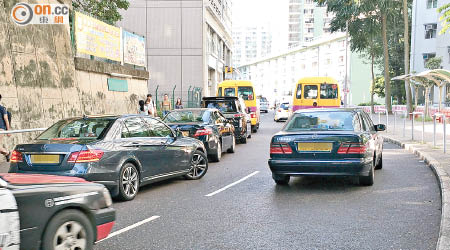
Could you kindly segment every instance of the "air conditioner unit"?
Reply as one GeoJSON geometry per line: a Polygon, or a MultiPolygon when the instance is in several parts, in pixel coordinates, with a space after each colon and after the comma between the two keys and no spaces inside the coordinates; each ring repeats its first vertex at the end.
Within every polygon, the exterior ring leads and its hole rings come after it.
{"type": "Polygon", "coordinates": [[[423,59],[426,60],[430,57],[429,56],[428,54],[423,54],[423,59]]]}
{"type": "Polygon", "coordinates": [[[433,29],[433,25],[431,24],[429,24],[425,26],[425,30],[432,30],[433,29]]]}

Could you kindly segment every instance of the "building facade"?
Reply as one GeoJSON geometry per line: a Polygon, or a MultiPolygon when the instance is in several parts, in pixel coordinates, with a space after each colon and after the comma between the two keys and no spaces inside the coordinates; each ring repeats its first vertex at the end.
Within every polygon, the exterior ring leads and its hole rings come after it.
{"type": "Polygon", "coordinates": [[[289,16],[288,23],[289,27],[288,32],[288,48],[292,48],[302,46],[306,43],[310,42],[319,37],[330,34],[330,23],[333,16],[331,13],[327,13],[326,7],[318,7],[313,0],[289,0],[289,16]]]}
{"type": "Polygon", "coordinates": [[[269,25],[257,25],[253,26],[234,26],[232,35],[234,43],[233,62],[235,66],[238,66],[249,62],[254,61],[258,58],[266,57],[271,53],[272,43],[272,34],[270,30],[269,25]]]}
{"type": "Polygon", "coordinates": [[[303,77],[326,76],[335,78],[338,82],[340,87],[342,100],[344,100],[345,81],[347,81],[349,92],[347,96],[349,105],[357,105],[360,103],[370,101],[370,94],[369,90],[371,81],[370,76],[370,65],[363,60],[359,54],[353,53],[346,47],[347,44],[345,35],[339,34],[334,34],[325,39],[319,39],[309,43],[308,47],[294,49],[278,55],[265,58],[242,66],[238,68],[241,73],[241,78],[252,81],[255,86],[255,94],[267,97],[270,101],[281,100],[291,100],[292,92],[297,81],[303,77]]]}
{"type": "Polygon", "coordinates": [[[123,18],[117,25],[146,37],[147,61],[147,68],[153,72],[148,84],[149,92],[155,94],[158,90],[158,100],[165,94],[174,94],[175,98],[180,97],[186,103],[188,99],[188,91],[197,90],[205,96],[214,95],[217,84],[225,77],[224,67],[231,65],[232,52],[231,21],[231,0],[197,0],[187,1],[165,0],[131,0],[129,9],[121,13],[123,18]]]}
{"type": "MultiPolygon", "coordinates": [[[[437,11],[438,8],[446,4],[450,3],[450,0],[414,0],[413,5],[411,39],[411,57],[410,62],[411,72],[415,72],[419,73],[426,70],[425,65],[430,58],[437,57],[442,57],[442,62],[441,66],[444,69],[450,70],[450,33],[440,35],[439,33],[442,28],[441,24],[439,20],[440,15],[437,11]]],[[[439,101],[439,91],[437,87],[433,90],[433,103],[437,104],[439,101]]],[[[450,91],[448,86],[443,97],[446,102],[450,102],[450,96],[447,95],[450,91]]]]}

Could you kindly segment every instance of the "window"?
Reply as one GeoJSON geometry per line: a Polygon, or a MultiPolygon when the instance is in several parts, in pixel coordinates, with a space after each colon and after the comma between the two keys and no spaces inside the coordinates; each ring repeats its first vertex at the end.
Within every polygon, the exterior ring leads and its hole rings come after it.
{"type": "Polygon", "coordinates": [[[295,131],[316,131],[339,130],[345,130],[350,131],[355,130],[359,130],[360,126],[358,116],[351,112],[338,111],[336,112],[312,112],[298,113],[294,114],[292,118],[283,130],[288,132],[295,131]]]}
{"type": "Polygon", "coordinates": [[[235,97],[236,95],[235,88],[227,88],[225,89],[224,90],[224,96],[228,96],[235,97]]]}
{"type": "Polygon", "coordinates": [[[367,127],[368,131],[375,132],[375,128],[373,123],[370,117],[364,112],[362,112],[361,114],[361,118],[362,117],[366,127],[367,127]]]}
{"type": "Polygon", "coordinates": [[[218,96],[221,97],[222,95],[222,88],[221,86],[218,90],[218,96]]]}
{"type": "Polygon", "coordinates": [[[302,86],[303,85],[299,84],[297,90],[296,97],[297,99],[301,99],[302,90],[302,86]]]}
{"type": "Polygon", "coordinates": [[[47,130],[40,135],[37,139],[41,140],[64,139],[71,139],[69,138],[78,139],[99,139],[104,136],[108,129],[114,121],[113,119],[109,118],[89,118],[85,119],[67,120],[60,121],[56,123],[47,130]]]}
{"type": "Polygon", "coordinates": [[[252,87],[238,87],[238,93],[239,97],[241,97],[245,100],[254,100],[254,96],[253,89],[252,87]]]}
{"type": "Polygon", "coordinates": [[[424,63],[424,67],[426,66],[426,62],[427,63],[429,59],[433,58],[437,55],[434,53],[424,53],[423,55],[424,63]]]}
{"type": "Polygon", "coordinates": [[[437,8],[437,0],[427,0],[427,9],[433,8],[437,8]]]}
{"type": "Polygon", "coordinates": [[[148,129],[140,118],[136,117],[137,118],[130,118],[124,121],[125,125],[125,126],[123,130],[122,131],[122,138],[139,137],[147,137],[149,136],[148,129]]]}
{"type": "Polygon", "coordinates": [[[337,99],[338,95],[338,89],[337,84],[321,84],[320,87],[321,88],[320,93],[320,98],[323,99],[337,99]]]}
{"type": "Polygon", "coordinates": [[[437,28],[437,24],[425,24],[425,39],[429,39],[436,38],[437,28]]]}
{"type": "Polygon", "coordinates": [[[317,85],[305,85],[304,88],[304,98],[307,99],[317,99],[318,89],[317,85]]]}
{"type": "Polygon", "coordinates": [[[151,118],[144,118],[145,122],[149,125],[149,128],[148,132],[150,137],[172,137],[173,135],[172,130],[167,127],[166,125],[159,121],[155,119],[151,118]]]}

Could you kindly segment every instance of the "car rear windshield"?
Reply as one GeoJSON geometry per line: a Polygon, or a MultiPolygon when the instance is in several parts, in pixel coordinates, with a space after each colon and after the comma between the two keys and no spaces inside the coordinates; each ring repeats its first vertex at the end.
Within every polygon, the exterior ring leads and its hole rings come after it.
{"type": "Polygon", "coordinates": [[[292,118],[284,128],[283,131],[291,132],[296,131],[318,131],[343,130],[354,131],[354,124],[358,122],[354,113],[346,111],[338,111],[332,112],[318,111],[320,112],[315,112],[295,113],[292,118]]]}
{"type": "Polygon", "coordinates": [[[81,119],[69,120],[62,120],[56,123],[40,135],[38,136],[37,140],[48,140],[71,139],[99,139],[104,136],[104,134],[114,121],[114,119],[110,118],[79,118],[81,119]]]}
{"type": "Polygon", "coordinates": [[[239,97],[241,97],[245,100],[254,100],[254,96],[253,89],[252,87],[238,87],[238,93],[239,97]]]}
{"type": "Polygon", "coordinates": [[[268,102],[266,98],[265,97],[261,97],[260,102],[268,102]]]}
{"type": "Polygon", "coordinates": [[[206,110],[183,110],[181,111],[173,111],[171,112],[164,118],[164,122],[169,123],[189,123],[193,122],[200,123],[208,123],[210,118],[210,112],[206,110]]]}
{"type": "Polygon", "coordinates": [[[282,103],[280,106],[280,108],[285,110],[289,110],[289,103],[282,103]]]}
{"type": "Polygon", "coordinates": [[[208,108],[215,108],[219,110],[223,113],[234,113],[238,112],[237,109],[235,101],[219,100],[209,100],[205,101],[205,106],[208,108]]]}

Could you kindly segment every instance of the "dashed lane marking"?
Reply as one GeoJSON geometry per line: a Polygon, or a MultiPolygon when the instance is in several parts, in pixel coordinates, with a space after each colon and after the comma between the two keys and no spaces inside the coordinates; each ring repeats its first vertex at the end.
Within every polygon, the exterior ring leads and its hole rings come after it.
{"type": "Polygon", "coordinates": [[[210,197],[215,195],[223,191],[224,191],[229,188],[240,183],[253,176],[259,173],[259,171],[256,171],[252,173],[235,182],[232,183],[216,191],[209,194],[205,195],[206,197],[210,197]]]}

